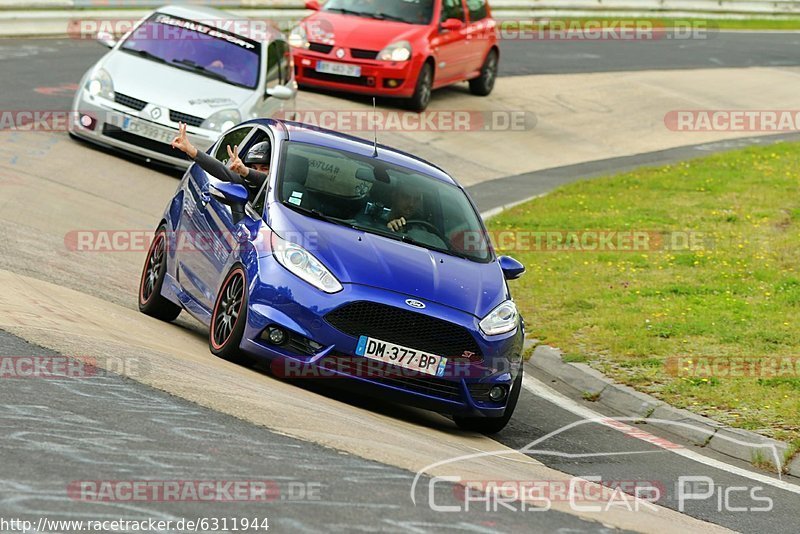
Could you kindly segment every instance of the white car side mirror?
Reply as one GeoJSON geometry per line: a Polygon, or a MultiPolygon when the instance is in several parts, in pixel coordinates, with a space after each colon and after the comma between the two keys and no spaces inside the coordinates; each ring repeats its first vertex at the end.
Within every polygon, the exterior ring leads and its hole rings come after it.
{"type": "Polygon", "coordinates": [[[277,85],[276,87],[270,88],[266,90],[266,94],[273,97],[284,100],[288,100],[292,99],[294,95],[294,91],[290,88],[284,85],[277,85]]]}
{"type": "Polygon", "coordinates": [[[104,31],[98,31],[96,36],[96,40],[100,43],[109,48],[113,48],[117,42],[115,38],[111,33],[104,31]]]}

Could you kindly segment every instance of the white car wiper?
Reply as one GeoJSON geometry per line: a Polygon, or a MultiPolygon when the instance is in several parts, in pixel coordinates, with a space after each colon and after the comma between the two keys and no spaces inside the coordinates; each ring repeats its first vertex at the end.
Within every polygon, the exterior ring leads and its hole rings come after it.
{"type": "Polygon", "coordinates": [[[144,50],[140,50],[131,48],[126,48],[124,47],[120,50],[130,53],[135,54],[143,58],[151,60],[162,63],[168,63],[164,58],[155,55],[148,51],[144,50]]]}
{"type": "Polygon", "coordinates": [[[218,80],[230,83],[235,83],[223,75],[214,71],[209,70],[205,67],[194,62],[194,61],[187,59],[172,59],[172,63],[187,67],[192,70],[207,76],[218,79],[218,80]]]}

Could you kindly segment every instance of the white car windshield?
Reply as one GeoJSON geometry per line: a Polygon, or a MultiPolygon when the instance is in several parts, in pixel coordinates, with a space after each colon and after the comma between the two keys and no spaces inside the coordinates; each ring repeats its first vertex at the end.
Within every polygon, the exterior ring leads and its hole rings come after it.
{"type": "Polygon", "coordinates": [[[141,57],[235,85],[253,89],[257,87],[259,74],[260,44],[249,39],[217,29],[213,26],[160,13],[155,13],[129,36],[121,46],[121,50],[141,57]]]}

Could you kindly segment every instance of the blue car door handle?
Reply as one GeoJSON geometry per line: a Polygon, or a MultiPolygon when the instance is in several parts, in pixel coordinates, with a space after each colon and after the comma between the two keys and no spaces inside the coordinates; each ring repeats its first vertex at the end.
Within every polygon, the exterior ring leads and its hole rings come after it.
{"type": "Polygon", "coordinates": [[[199,195],[199,200],[200,206],[201,208],[205,208],[208,203],[210,202],[211,198],[211,196],[208,190],[200,190],[199,195]]]}

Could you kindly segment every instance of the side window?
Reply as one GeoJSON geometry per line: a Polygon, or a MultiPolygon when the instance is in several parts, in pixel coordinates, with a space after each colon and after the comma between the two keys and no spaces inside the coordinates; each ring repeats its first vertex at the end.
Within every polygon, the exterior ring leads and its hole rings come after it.
{"type": "MultiPolygon", "coordinates": [[[[251,206],[256,213],[260,216],[262,215],[266,201],[269,185],[268,181],[261,186],[256,195],[251,202],[251,206]]],[[[258,128],[251,139],[248,143],[248,147],[251,147],[263,141],[269,141],[272,147],[272,152],[270,156],[270,163],[274,162],[276,151],[273,138],[268,133],[260,128],[258,128]]]]}
{"type": "Polygon", "coordinates": [[[469,12],[469,17],[471,22],[475,22],[483,19],[487,17],[487,13],[486,0],[466,0],[467,7],[469,12]]]}
{"type": "Polygon", "coordinates": [[[442,5],[441,20],[442,22],[448,19],[454,18],[465,22],[465,14],[461,0],[443,0],[442,5]]]}
{"type": "Polygon", "coordinates": [[[284,85],[290,81],[293,67],[291,60],[291,52],[288,43],[284,41],[277,41],[274,43],[276,46],[276,50],[279,64],[280,76],[280,83],[284,85]]]}
{"type": "Polygon", "coordinates": [[[267,48],[267,63],[266,86],[267,90],[273,88],[281,83],[280,76],[280,58],[277,41],[272,41],[267,48]]]}
{"type": "Polygon", "coordinates": [[[227,151],[227,147],[229,144],[232,148],[237,145],[242,146],[242,143],[252,129],[251,127],[243,127],[229,132],[220,142],[214,156],[218,160],[224,163],[227,163],[229,156],[227,151]]]}

